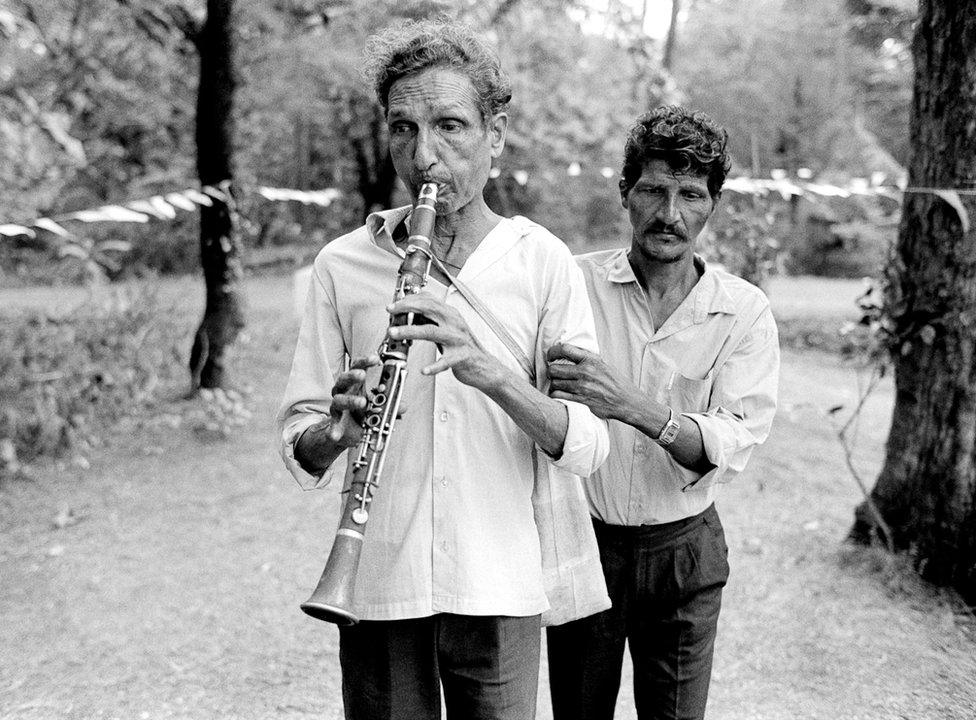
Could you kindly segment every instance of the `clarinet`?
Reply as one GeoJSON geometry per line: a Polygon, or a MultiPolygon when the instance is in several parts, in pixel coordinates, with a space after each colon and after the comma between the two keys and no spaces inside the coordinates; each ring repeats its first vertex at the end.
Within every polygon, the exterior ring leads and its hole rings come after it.
{"type": "MultiPolygon", "coordinates": [[[[312,617],[339,625],[351,625],[360,621],[352,609],[356,577],[374,489],[379,486],[386,454],[398,413],[407,371],[407,359],[411,341],[386,338],[378,350],[382,365],[379,382],[369,395],[367,408],[362,423],[362,434],[353,468],[353,475],[334,542],[324,570],[316,588],[308,600],[301,604],[301,609],[312,617]]],[[[398,272],[394,301],[419,292],[427,283],[431,262],[431,239],[436,213],[435,208],[437,184],[427,183],[421,187],[417,203],[411,216],[410,231],[406,253],[398,272]]],[[[414,312],[391,316],[390,327],[410,325],[415,321],[414,312]]]]}

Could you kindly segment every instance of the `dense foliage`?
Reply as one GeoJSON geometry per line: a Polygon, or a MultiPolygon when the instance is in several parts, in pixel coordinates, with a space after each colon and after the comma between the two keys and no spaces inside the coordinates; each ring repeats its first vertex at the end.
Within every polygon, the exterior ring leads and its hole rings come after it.
{"type": "Polygon", "coordinates": [[[794,173],[800,168],[810,168],[817,176],[838,181],[880,172],[892,177],[900,172],[907,135],[907,122],[896,125],[875,120],[872,115],[907,117],[911,66],[899,38],[885,34],[899,31],[894,21],[876,23],[874,36],[854,32],[865,25],[864,16],[852,13],[843,0],[809,3],[792,0],[699,0],[684,30],[687,40],[678,57],[675,70],[677,80],[692,104],[720,118],[729,130],[738,170],[760,175],[778,167],[794,173]],[[878,84],[886,78],[887,90],[870,94],[871,106],[863,102],[866,87],[878,84]],[[883,129],[889,136],[878,136],[883,129]]]}
{"type": "MultiPolygon", "coordinates": [[[[905,42],[913,14],[910,0],[834,0],[813,4],[787,0],[700,0],[685,3],[671,40],[670,73],[663,65],[665,39],[641,32],[639,3],[590,3],[577,0],[446,2],[438,0],[239,0],[237,17],[239,75],[237,178],[247,247],[291,245],[303,259],[329,238],[355,225],[374,205],[401,200],[389,169],[383,118],[358,73],[365,35],[394,20],[440,13],[453,14],[484,30],[497,46],[514,84],[510,141],[488,193],[501,212],[528,214],[549,226],[574,247],[625,242],[615,178],[624,131],[635,115],[662,102],[681,101],[710,112],[730,129],[736,171],[767,175],[772,168],[809,168],[825,179],[898,173],[904,160],[910,64],[905,42]],[[263,200],[253,190],[257,184],[301,188],[339,187],[343,200],[327,208],[263,200]]],[[[192,184],[196,56],[182,28],[205,12],[202,0],[21,0],[0,6],[0,222],[24,222],[108,202],[123,201],[192,184]]],[[[167,271],[187,271],[197,263],[196,225],[193,219],[156,221],[147,226],[73,223],[68,228],[92,241],[127,239],[135,248],[120,274],[148,266],[167,271]]],[[[41,232],[35,241],[6,239],[0,245],[0,268],[7,280],[22,272],[25,281],[50,279],[59,238],[41,232]],[[30,262],[36,251],[46,248],[44,263],[30,262]]],[[[719,233],[718,240],[746,241],[719,233]]],[[[770,211],[760,206],[757,222],[770,211]]]]}

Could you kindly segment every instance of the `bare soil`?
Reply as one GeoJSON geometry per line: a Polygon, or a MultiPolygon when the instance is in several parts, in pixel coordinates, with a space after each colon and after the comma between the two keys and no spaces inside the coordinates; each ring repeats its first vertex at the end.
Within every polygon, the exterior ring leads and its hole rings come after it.
{"type": "MultiPolygon", "coordinates": [[[[33,467],[31,477],[5,481],[0,490],[0,718],[239,719],[341,718],[336,629],[302,615],[298,608],[316,582],[330,543],[338,500],[333,491],[303,493],[283,469],[276,452],[272,418],[289,366],[296,330],[289,277],[250,280],[250,325],[234,366],[254,415],[228,439],[207,438],[180,420],[193,404],[174,396],[165,409],[167,421],[122,425],[109,443],[92,454],[87,468],[68,463],[33,467]]],[[[831,355],[789,350],[784,353],[781,407],[771,438],[718,501],[731,545],[732,574],[720,623],[709,716],[724,719],[971,720],[976,717],[976,636],[973,624],[953,596],[917,581],[900,559],[842,543],[860,494],[845,464],[828,406],[854,404],[858,374],[831,355]]],[[[855,463],[869,483],[877,472],[890,416],[892,390],[889,382],[874,393],[863,413],[855,463]]],[[[201,291],[188,279],[165,288],[190,328],[200,309],[201,291]]],[[[797,295],[781,282],[772,292],[774,306],[795,314],[797,295]]],[[[629,678],[624,679],[616,717],[634,718],[629,678]]],[[[819,312],[847,314],[831,287],[819,312]]],[[[538,718],[552,717],[542,676],[538,718]]],[[[856,296],[859,283],[843,287],[856,296]]]]}

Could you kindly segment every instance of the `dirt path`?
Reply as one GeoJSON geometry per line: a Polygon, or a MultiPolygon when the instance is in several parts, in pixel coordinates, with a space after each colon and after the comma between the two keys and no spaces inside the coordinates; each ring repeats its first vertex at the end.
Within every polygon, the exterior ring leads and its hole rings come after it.
{"type": "MultiPolygon", "coordinates": [[[[0,492],[0,718],[146,718],[236,718],[340,718],[335,628],[306,618],[297,608],[316,580],[333,533],[324,519],[338,500],[331,493],[302,493],[284,472],[275,454],[271,421],[295,339],[288,279],[265,279],[252,282],[250,334],[237,363],[242,380],[253,387],[249,400],[255,415],[233,441],[204,442],[185,425],[130,433],[95,453],[87,470],[46,468],[33,479],[7,482],[0,492]],[[68,507],[81,521],[58,529],[54,521],[68,507]]],[[[868,551],[845,550],[841,543],[859,494],[845,467],[833,431],[818,409],[850,400],[855,390],[851,372],[829,356],[790,353],[785,354],[782,409],[772,436],[744,477],[738,478],[719,500],[731,547],[733,572],[722,617],[709,716],[728,719],[895,719],[972,720],[976,715],[976,639],[943,599],[868,551]]],[[[889,386],[868,406],[858,460],[869,478],[877,464],[890,410],[889,386]]],[[[633,719],[630,688],[624,684],[617,718],[633,719]]],[[[548,699],[541,692],[539,719],[550,718],[548,699]]]]}

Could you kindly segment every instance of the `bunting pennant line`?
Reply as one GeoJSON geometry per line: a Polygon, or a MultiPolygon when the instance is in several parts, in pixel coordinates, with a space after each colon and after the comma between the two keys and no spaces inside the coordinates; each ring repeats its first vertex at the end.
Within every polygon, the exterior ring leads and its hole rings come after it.
{"type": "MultiPolygon", "coordinates": [[[[786,170],[780,169],[771,170],[769,179],[741,176],[727,178],[722,189],[735,193],[765,196],[774,191],[785,199],[808,193],[825,197],[836,197],[845,198],[857,195],[867,196],[880,195],[897,199],[904,192],[932,193],[945,198],[953,198],[952,193],[965,194],[976,194],[976,188],[946,188],[908,187],[905,179],[899,179],[895,183],[883,184],[887,178],[884,173],[876,172],[869,178],[853,178],[843,186],[813,181],[813,172],[806,168],[799,168],[796,179],[789,178],[786,170]]],[[[523,169],[505,169],[506,173],[520,185],[525,186],[530,179],[530,173],[523,169]]],[[[566,174],[572,178],[582,175],[583,169],[579,162],[572,162],[566,168],[566,174]]],[[[612,167],[604,166],[598,169],[599,174],[608,180],[616,177],[618,173],[612,167]]],[[[491,169],[489,177],[496,179],[503,175],[503,170],[496,166],[491,169]]],[[[544,180],[554,180],[549,172],[542,172],[544,180]]]]}
{"type": "Polygon", "coordinates": [[[801,196],[807,193],[828,197],[839,197],[844,198],[856,195],[884,195],[893,197],[903,189],[896,186],[888,186],[877,184],[870,184],[868,180],[863,178],[856,178],[844,186],[790,179],[785,177],[763,178],[753,178],[746,175],[727,179],[723,185],[723,191],[727,190],[735,193],[766,196],[771,192],[777,192],[784,200],[794,196],[801,196]]]}
{"type": "Polygon", "coordinates": [[[340,193],[337,189],[329,189],[314,191],[307,191],[267,187],[263,186],[257,188],[257,192],[267,199],[276,201],[291,200],[295,200],[305,204],[315,204],[324,206],[328,206],[339,197],[340,193]]]}
{"type": "MultiPolygon", "coordinates": [[[[31,238],[36,237],[38,228],[63,238],[72,237],[73,233],[60,224],[65,222],[74,221],[85,223],[106,222],[123,222],[146,223],[151,219],[175,219],[180,211],[193,211],[199,206],[213,207],[214,200],[225,202],[229,199],[225,182],[218,187],[208,185],[198,189],[193,188],[156,195],[119,204],[111,204],[50,217],[40,217],[26,224],[12,223],[0,224],[0,236],[9,237],[25,236],[31,238]]],[[[276,201],[293,201],[327,207],[341,196],[340,191],[332,188],[317,190],[300,190],[261,186],[256,189],[257,193],[266,199],[276,201]]]]}
{"type": "MultiPolygon", "coordinates": [[[[62,222],[74,221],[86,223],[103,222],[125,222],[146,223],[151,219],[175,219],[179,211],[193,211],[199,206],[212,206],[215,199],[224,203],[229,199],[226,181],[215,186],[208,185],[198,189],[192,188],[155,195],[121,204],[111,204],[51,217],[40,217],[26,224],[12,223],[0,224],[0,236],[12,237],[23,236],[35,238],[37,228],[63,238],[74,235],[62,226],[62,222]]],[[[770,178],[736,177],[726,179],[722,189],[735,193],[763,196],[775,191],[784,199],[808,193],[821,196],[846,198],[855,195],[881,195],[897,199],[901,193],[930,193],[940,197],[957,210],[965,228],[969,226],[969,219],[959,199],[959,195],[976,195],[976,188],[958,188],[910,187],[903,181],[893,185],[882,185],[884,177],[877,173],[870,179],[856,177],[844,186],[811,181],[812,172],[801,167],[796,180],[788,178],[785,170],[772,170],[770,178]]],[[[326,207],[342,195],[338,189],[306,190],[260,186],[254,189],[262,197],[271,201],[294,201],[326,207]]],[[[507,171],[519,185],[526,186],[531,176],[524,168],[507,171]]],[[[565,172],[573,178],[582,174],[582,167],[579,162],[572,162],[565,172]]],[[[598,171],[604,178],[611,179],[617,174],[613,168],[603,166],[598,171]]],[[[490,173],[491,178],[499,178],[503,171],[495,166],[490,173]]]]}
{"type": "Polygon", "coordinates": [[[944,192],[951,192],[964,195],[976,195],[976,188],[944,188],[922,187],[907,187],[902,190],[903,192],[922,193],[929,193],[936,194],[944,192]]]}

